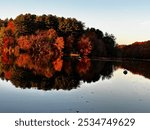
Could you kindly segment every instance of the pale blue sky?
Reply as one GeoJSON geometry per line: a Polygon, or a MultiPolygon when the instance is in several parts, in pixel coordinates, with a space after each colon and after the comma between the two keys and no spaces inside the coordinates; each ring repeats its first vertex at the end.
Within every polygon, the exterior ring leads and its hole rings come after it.
{"type": "Polygon", "coordinates": [[[141,41],[150,40],[150,0],[5,0],[1,0],[0,14],[0,18],[3,19],[12,17],[14,18],[18,15],[22,13],[24,14],[26,13],[30,13],[39,15],[44,14],[53,14],[59,16],[70,17],[74,17],[78,19],[79,20],[84,22],[86,27],[94,27],[106,32],[114,34],[117,39],[117,43],[122,44],[128,44],[132,43],[136,41],[141,41]]]}

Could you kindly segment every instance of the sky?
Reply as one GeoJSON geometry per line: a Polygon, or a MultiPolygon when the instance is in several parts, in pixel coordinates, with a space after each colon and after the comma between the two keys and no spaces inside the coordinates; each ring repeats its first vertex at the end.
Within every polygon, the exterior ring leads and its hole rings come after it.
{"type": "Polygon", "coordinates": [[[2,19],[9,18],[15,18],[17,15],[22,14],[29,13],[38,15],[47,14],[51,14],[59,16],[76,18],[78,20],[82,21],[85,25],[87,27],[93,27],[97,29],[99,29],[104,32],[108,32],[109,34],[113,34],[116,38],[116,42],[119,44],[130,44],[137,41],[145,41],[150,40],[150,0],[1,0],[0,14],[0,18],[2,19]]]}

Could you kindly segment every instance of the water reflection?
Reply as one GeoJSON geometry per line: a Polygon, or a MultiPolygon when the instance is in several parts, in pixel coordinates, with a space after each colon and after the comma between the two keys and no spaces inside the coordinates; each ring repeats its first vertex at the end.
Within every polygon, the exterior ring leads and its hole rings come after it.
{"type": "MultiPolygon", "coordinates": [[[[125,70],[123,73],[127,70],[131,71],[133,74],[137,74],[142,75],[147,78],[150,78],[150,63],[148,62],[117,62],[97,60],[92,59],[92,60],[87,57],[83,57],[79,59],[77,58],[64,57],[56,51],[52,52],[49,55],[49,52],[42,51],[42,54],[32,53],[28,52],[24,52],[16,51],[19,53],[10,53],[8,50],[7,53],[1,57],[0,66],[0,78],[3,80],[9,80],[15,87],[24,88],[22,89],[29,88],[34,88],[42,90],[49,90],[53,89],[60,90],[58,89],[69,90],[74,89],[78,87],[80,87],[80,81],[86,82],[89,83],[98,81],[100,78],[101,80],[110,79],[113,75],[113,71],[117,70],[119,68],[124,68],[125,70]]],[[[54,48],[53,46],[53,50],[55,50],[54,48]]]]}
{"type": "Polygon", "coordinates": [[[7,62],[1,62],[1,71],[0,75],[2,80],[9,80],[14,86],[19,87],[24,89],[27,88],[35,88],[45,90],[57,89],[70,90],[74,88],[76,88],[80,86],[80,81],[89,82],[87,83],[99,81],[100,77],[103,81],[105,78],[109,79],[112,75],[113,70],[111,62],[108,62],[91,60],[87,57],[84,57],[80,59],[76,58],[72,58],[66,57],[62,59],[62,57],[55,58],[53,61],[45,60],[44,58],[36,60],[33,60],[32,56],[26,53],[22,53],[24,54],[20,54],[18,57],[12,56],[8,56],[8,58],[7,62]]]}
{"type": "Polygon", "coordinates": [[[117,70],[117,68],[120,68],[127,69],[128,70],[134,74],[141,75],[145,77],[146,78],[150,79],[150,62],[146,61],[145,62],[143,61],[138,62],[140,61],[127,61],[125,62],[115,62],[114,64],[117,70]]]}

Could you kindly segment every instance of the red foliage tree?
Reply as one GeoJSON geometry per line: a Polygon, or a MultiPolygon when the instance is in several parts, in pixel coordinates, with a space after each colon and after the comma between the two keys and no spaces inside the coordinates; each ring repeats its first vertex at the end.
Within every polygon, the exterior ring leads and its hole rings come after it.
{"type": "Polygon", "coordinates": [[[29,50],[31,47],[31,42],[29,41],[29,37],[27,36],[20,36],[17,41],[18,44],[21,49],[25,50],[29,50]]]}
{"type": "Polygon", "coordinates": [[[31,55],[26,54],[22,54],[17,58],[15,63],[20,67],[28,68],[32,68],[31,65],[32,67],[32,60],[30,56],[31,55]],[[29,66],[30,66],[30,67],[29,67],[29,66]]]}
{"type": "Polygon", "coordinates": [[[9,21],[7,26],[6,29],[10,29],[14,35],[15,31],[15,28],[16,30],[14,22],[12,20],[10,21],[9,21]]]}
{"type": "Polygon", "coordinates": [[[91,52],[92,48],[91,41],[90,42],[89,37],[88,37],[84,35],[80,38],[80,41],[78,43],[78,48],[81,54],[86,56],[87,54],[88,56],[91,52]]]}
{"type": "Polygon", "coordinates": [[[63,64],[63,60],[60,58],[59,58],[51,63],[53,64],[55,70],[57,71],[61,71],[63,64]]]}

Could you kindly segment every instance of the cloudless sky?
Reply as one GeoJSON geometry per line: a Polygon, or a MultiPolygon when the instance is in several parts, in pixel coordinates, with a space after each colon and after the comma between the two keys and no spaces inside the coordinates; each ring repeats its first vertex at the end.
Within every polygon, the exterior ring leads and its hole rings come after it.
{"type": "Polygon", "coordinates": [[[38,15],[47,14],[51,14],[59,16],[68,17],[74,17],[79,20],[83,22],[84,22],[86,27],[93,27],[102,30],[104,33],[107,32],[110,34],[114,34],[117,39],[116,40],[118,44],[128,44],[132,43],[136,41],[143,41],[150,40],[150,0],[1,0],[0,3],[0,17],[1,19],[10,18],[14,18],[18,15],[22,13],[25,14],[25,13],[29,13],[38,15]]]}

